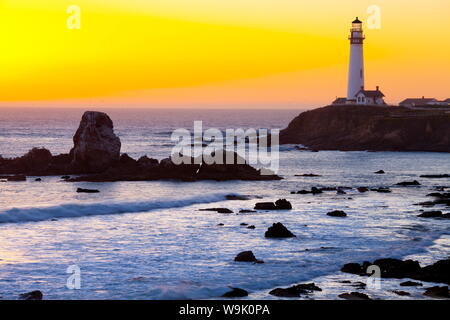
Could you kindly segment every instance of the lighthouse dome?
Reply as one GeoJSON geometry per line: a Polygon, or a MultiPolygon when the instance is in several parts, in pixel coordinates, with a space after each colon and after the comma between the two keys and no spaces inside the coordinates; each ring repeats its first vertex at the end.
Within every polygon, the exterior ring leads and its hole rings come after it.
{"type": "Polygon", "coordinates": [[[357,16],[356,19],[351,23],[356,24],[362,24],[362,20],[361,22],[357,16]]]}

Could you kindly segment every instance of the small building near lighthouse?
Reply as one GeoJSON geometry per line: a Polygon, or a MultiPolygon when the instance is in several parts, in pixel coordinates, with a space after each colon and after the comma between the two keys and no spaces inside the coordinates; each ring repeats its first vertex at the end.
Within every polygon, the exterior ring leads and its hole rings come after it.
{"type": "Polygon", "coordinates": [[[362,21],[357,18],[352,22],[349,39],[350,41],[350,55],[348,77],[347,98],[337,98],[332,104],[337,105],[347,104],[354,105],[387,105],[384,101],[384,94],[380,91],[378,85],[375,90],[365,90],[364,83],[364,67],[363,44],[365,38],[362,25],[362,21]]]}
{"type": "Polygon", "coordinates": [[[376,90],[366,90],[363,88],[360,89],[356,95],[356,104],[367,105],[385,105],[384,99],[384,94],[380,91],[378,86],[377,85],[376,90]]]}

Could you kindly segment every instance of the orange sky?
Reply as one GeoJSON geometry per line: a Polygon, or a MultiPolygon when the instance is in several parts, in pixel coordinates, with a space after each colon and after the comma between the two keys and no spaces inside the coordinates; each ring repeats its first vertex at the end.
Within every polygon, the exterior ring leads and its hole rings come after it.
{"type": "Polygon", "coordinates": [[[366,29],[365,60],[367,89],[379,84],[388,102],[396,103],[406,97],[430,96],[441,99],[450,98],[450,0],[409,1],[399,0],[358,1],[354,0],[245,0],[72,0],[0,0],[0,25],[2,37],[0,44],[0,105],[47,106],[131,106],[154,107],[169,106],[184,107],[301,107],[321,106],[346,93],[347,70],[349,47],[347,38],[351,20],[357,15],[365,22],[370,16],[366,9],[375,3],[381,10],[381,29],[366,29]],[[67,29],[67,21],[71,15],[65,11],[74,3],[81,9],[80,29],[67,29]]]}

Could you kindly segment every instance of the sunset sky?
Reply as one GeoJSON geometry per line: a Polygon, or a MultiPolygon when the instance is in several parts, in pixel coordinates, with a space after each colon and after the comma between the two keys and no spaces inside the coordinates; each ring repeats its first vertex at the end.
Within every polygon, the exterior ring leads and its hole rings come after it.
{"type": "Polygon", "coordinates": [[[365,22],[370,15],[366,9],[372,4],[381,8],[381,29],[369,29],[364,25],[366,34],[365,51],[366,87],[371,88],[379,84],[388,102],[395,103],[407,97],[422,97],[450,98],[450,0],[370,0],[134,0],[0,0],[0,106],[80,106],[91,105],[157,107],[165,106],[230,107],[292,107],[321,106],[346,93],[349,46],[348,35],[351,21],[357,16],[365,22]],[[71,5],[77,5],[81,10],[80,29],[69,29],[66,24],[71,15],[66,9],[71,5]]]}

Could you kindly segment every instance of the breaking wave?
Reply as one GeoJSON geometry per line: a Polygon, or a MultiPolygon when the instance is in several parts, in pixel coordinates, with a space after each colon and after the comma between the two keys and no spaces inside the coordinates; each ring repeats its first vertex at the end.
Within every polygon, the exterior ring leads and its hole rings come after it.
{"type": "Polygon", "coordinates": [[[64,218],[70,218],[99,215],[145,212],[152,210],[178,208],[198,204],[211,203],[226,200],[226,196],[234,195],[239,196],[238,194],[223,193],[221,194],[203,195],[182,199],[158,200],[135,202],[89,203],[91,204],[65,204],[49,207],[15,208],[9,209],[4,211],[0,211],[0,223],[9,223],[30,222],[43,221],[51,219],[64,218]]]}

